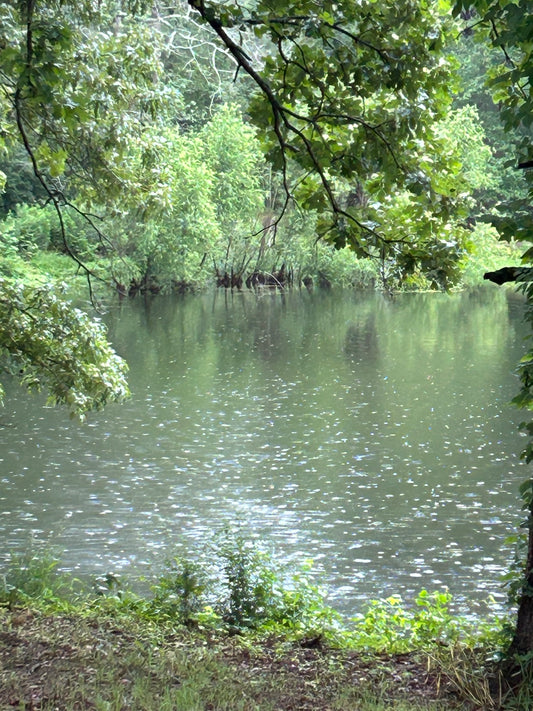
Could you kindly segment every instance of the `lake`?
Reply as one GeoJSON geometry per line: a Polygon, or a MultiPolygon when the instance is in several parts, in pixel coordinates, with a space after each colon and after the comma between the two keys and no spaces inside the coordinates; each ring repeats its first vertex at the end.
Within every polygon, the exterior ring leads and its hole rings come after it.
{"type": "Polygon", "coordinates": [[[328,588],[330,603],[346,614],[360,609],[364,601],[397,593],[408,599],[422,589],[450,588],[459,610],[476,613],[478,603],[492,593],[502,601],[499,578],[513,554],[504,541],[520,519],[519,485],[526,471],[518,456],[525,441],[516,429],[523,416],[508,404],[518,389],[515,367],[525,349],[522,299],[494,288],[456,294],[402,294],[391,300],[375,293],[237,292],[127,300],[111,304],[105,318],[113,345],[129,362],[132,399],[90,416],[83,425],[69,420],[65,410],[45,408],[44,398],[27,396],[19,387],[8,383],[6,407],[0,414],[0,529],[6,551],[23,549],[29,538],[48,541],[62,550],[62,566],[84,576],[113,571],[134,579],[155,569],[175,550],[198,551],[229,523],[285,563],[314,559],[316,578],[328,588]]]}

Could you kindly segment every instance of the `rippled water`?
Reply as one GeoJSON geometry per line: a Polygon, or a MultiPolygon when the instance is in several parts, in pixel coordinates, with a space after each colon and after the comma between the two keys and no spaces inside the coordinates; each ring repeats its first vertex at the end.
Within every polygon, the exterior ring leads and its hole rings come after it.
{"type": "Polygon", "coordinates": [[[241,525],[245,533],[286,561],[313,558],[337,608],[350,613],[369,597],[401,593],[408,598],[422,588],[449,587],[461,607],[472,610],[472,598],[499,591],[499,577],[511,555],[503,542],[519,518],[518,484],[525,475],[518,454],[523,443],[516,427],[522,416],[507,405],[519,386],[513,371],[524,349],[521,302],[494,289],[457,295],[405,294],[391,302],[378,295],[301,293],[231,294],[223,292],[200,296],[127,301],[112,308],[106,318],[115,347],[129,362],[133,397],[123,406],[112,406],[80,425],[10,386],[0,428],[0,529],[6,550],[25,546],[29,535],[60,545],[65,566],[80,573],[123,571],[134,577],[159,564],[175,545],[197,550],[228,522],[241,525]]]}

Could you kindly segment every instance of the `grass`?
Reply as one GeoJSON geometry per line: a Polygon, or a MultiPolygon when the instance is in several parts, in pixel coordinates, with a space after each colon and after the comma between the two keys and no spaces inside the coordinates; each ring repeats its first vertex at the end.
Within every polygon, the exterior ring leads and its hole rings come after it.
{"type": "MultiPolygon", "coordinates": [[[[343,622],[310,579],[308,567],[285,579],[272,559],[259,552],[239,537],[224,536],[211,557],[214,569],[201,563],[174,557],[151,588],[151,596],[138,596],[112,573],[98,580],[90,592],[58,570],[58,560],[48,548],[13,556],[0,581],[0,710],[78,711],[85,708],[100,711],[256,711],[457,711],[471,709],[497,709],[500,702],[489,658],[502,642],[499,631],[487,625],[473,636],[467,622],[449,613],[449,594],[421,592],[409,608],[398,596],[371,603],[366,613],[343,622]]],[[[528,702],[507,708],[531,711],[528,702]]]]}
{"type": "Polygon", "coordinates": [[[317,643],[310,648],[300,641],[274,636],[256,639],[249,635],[239,636],[204,630],[171,627],[123,615],[115,616],[75,612],[49,613],[26,607],[1,611],[0,656],[0,709],[33,709],[71,711],[90,709],[101,711],[179,711],[276,711],[288,710],[375,711],[454,711],[471,707],[457,699],[422,654],[389,655],[336,649],[317,643]]]}

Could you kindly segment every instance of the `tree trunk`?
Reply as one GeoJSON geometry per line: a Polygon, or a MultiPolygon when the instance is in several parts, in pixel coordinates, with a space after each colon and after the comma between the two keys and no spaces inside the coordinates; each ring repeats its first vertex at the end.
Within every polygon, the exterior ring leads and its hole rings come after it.
{"type": "Polygon", "coordinates": [[[509,654],[526,654],[533,651],[533,499],[530,504],[528,518],[527,522],[528,526],[528,545],[527,560],[524,575],[523,585],[520,597],[515,632],[514,637],[509,650],[509,654]]]}

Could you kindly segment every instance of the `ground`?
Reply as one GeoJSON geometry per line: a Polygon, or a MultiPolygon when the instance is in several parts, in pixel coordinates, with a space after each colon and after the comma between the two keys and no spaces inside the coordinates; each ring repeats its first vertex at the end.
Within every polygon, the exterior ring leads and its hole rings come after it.
{"type": "Polygon", "coordinates": [[[288,641],[277,637],[259,641],[240,636],[224,636],[199,630],[160,628],[152,623],[99,615],[50,614],[22,608],[0,611],[0,711],[15,709],[58,711],[93,709],[100,711],[182,710],[274,711],[402,711],[419,710],[446,711],[476,708],[458,700],[451,685],[425,654],[378,655],[328,648],[319,637],[288,641]]]}

